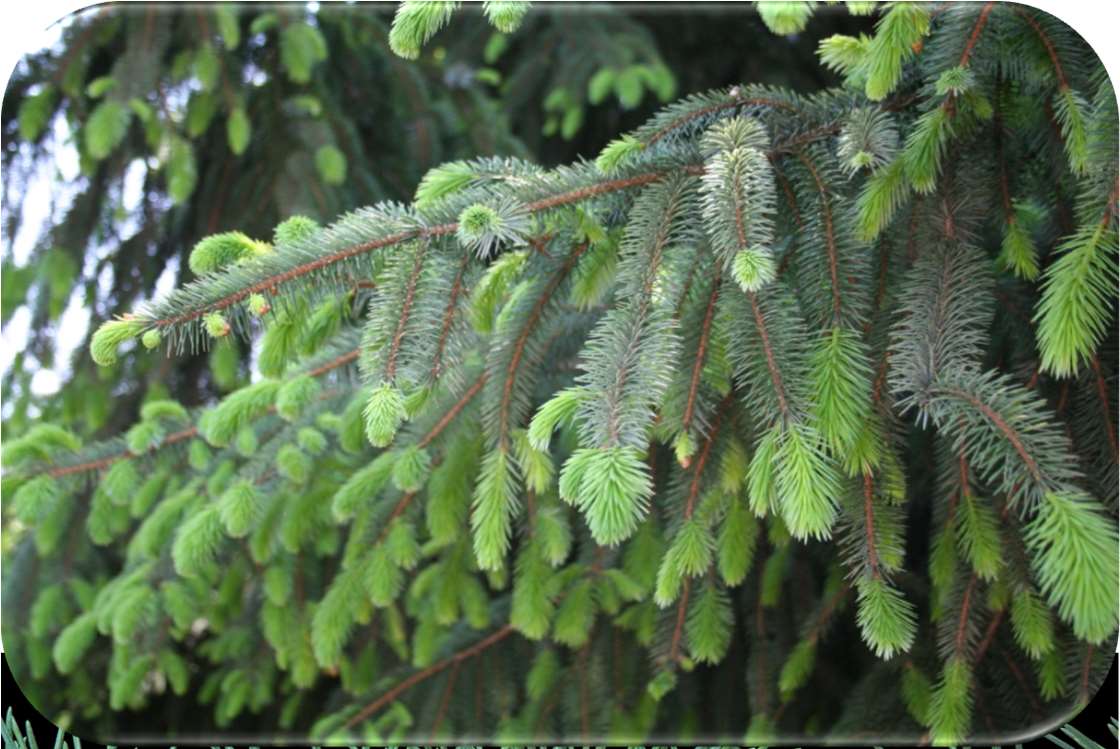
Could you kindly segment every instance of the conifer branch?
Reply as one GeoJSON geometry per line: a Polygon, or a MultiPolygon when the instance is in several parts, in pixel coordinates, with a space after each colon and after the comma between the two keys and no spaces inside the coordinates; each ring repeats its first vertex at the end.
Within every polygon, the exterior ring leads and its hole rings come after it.
{"type": "MultiPolygon", "coordinates": [[[[461,228],[457,220],[388,233],[379,237],[347,246],[277,272],[266,271],[277,263],[266,256],[264,265],[259,266],[263,275],[249,282],[256,269],[250,265],[238,270],[239,277],[247,276],[246,283],[231,291],[221,293],[212,299],[204,300],[208,279],[197,282],[182,293],[178,292],[160,304],[161,309],[186,303],[185,311],[154,317],[141,316],[138,320],[147,328],[162,330],[173,328],[231,308],[258,294],[278,295],[288,284],[328,270],[337,265],[364,255],[415,240],[426,240],[455,234],[461,228]]],[[[527,202],[524,207],[526,214],[537,214],[597,197],[655,183],[671,175],[673,171],[653,171],[596,182],[585,186],[559,192],[527,202]]],[[[809,132],[774,147],[768,153],[775,154],[785,152],[827,137],[835,133],[838,126],[830,125],[809,132]]],[[[690,174],[702,174],[702,167],[685,165],[683,171],[690,174]]],[[[230,284],[219,276],[223,287],[230,284]]]]}
{"type": "Polygon", "coordinates": [[[1004,617],[1005,613],[1005,609],[1001,608],[995,611],[976,650],[975,662],[980,663],[989,648],[1004,617]]]}
{"type": "Polygon", "coordinates": [[[438,380],[442,372],[444,364],[444,355],[455,317],[458,303],[463,292],[463,278],[471,259],[469,255],[464,254],[460,262],[458,270],[454,278],[443,316],[438,339],[433,356],[430,377],[433,381],[438,380]]]}
{"type": "Polygon", "coordinates": [[[678,603],[667,659],[670,664],[676,664],[680,657],[679,653],[681,640],[683,635],[686,615],[690,598],[692,579],[686,577],[683,583],[680,599],[678,603]]]}
{"type": "MultiPolygon", "coordinates": [[[[670,121],[656,130],[644,141],[647,146],[651,146],[663,139],[671,133],[694,121],[722,111],[743,107],[763,107],[781,110],[788,112],[796,112],[797,108],[792,104],[776,99],[752,97],[736,97],[728,101],[713,103],[688,112],[670,121]]],[[[731,93],[735,93],[734,88],[731,93]]]]}
{"type": "Polygon", "coordinates": [[[835,233],[828,189],[822,180],[820,173],[803,151],[798,151],[796,156],[810,174],[815,184],[820,197],[820,204],[823,220],[823,226],[825,245],[827,251],[828,271],[831,284],[831,292],[833,316],[834,323],[841,319],[841,301],[842,297],[839,274],[839,264],[835,233]]]}
{"type": "MultiPolygon", "coordinates": [[[[804,228],[804,224],[798,203],[789,180],[785,174],[781,169],[775,168],[774,171],[775,178],[781,187],[786,200],[786,204],[792,216],[795,226],[800,230],[804,228]]],[[[772,164],[774,159],[771,155],[772,164]]]]}
{"type": "Polygon", "coordinates": [[[695,410],[696,400],[712,328],[712,323],[721,287],[721,280],[718,274],[713,282],[701,328],[700,338],[689,381],[687,398],[681,426],[682,431],[688,431],[691,427],[695,410]]]}
{"type": "Polygon", "coordinates": [[[995,4],[992,0],[984,4],[977,18],[961,56],[958,65],[962,68],[967,67],[973,50],[978,41],[992,11],[995,4]]]}
{"type": "Polygon", "coordinates": [[[1041,26],[1034,14],[1022,7],[1016,6],[1014,10],[1034,31],[1043,45],[1054,67],[1060,89],[1065,90],[1070,88],[1069,84],[1054,44],[1050,37],[1041,26]]]}
{"type": "Polygon", "coordinates": [[[427,433],[417,442],[418,447],[425,448],[442,432],[481,390],[487,379],[487,373],[483,372],[455,403],[427,433]]]}
{"type": "Polygon", "coordinates": [[[976,574],[972,573],[965,587],[952,643],[952,654],[959,657],[964,653],[968,643],[968,626],[974,592],[979,579],[976,574]]]}
{"type": "Polygon", "coordinates": [[[439,731],[448,710],[450,704],[450,700],[462,662],[459,661],[454,664],[450,673],[443,691],[433,724],[430,740],[433,742],[439,737],[439,731]]]}
{"type": "Polygon", "coordinates": [[[449,667],[457,665],[483,652],[497,644],[515,632],[513,626],[505,625],[481,640],[455,653],[420,671],[414,673],[365,706],[341,725],[343,730],[352,728],[398,698],[402,694],[418,684],[440,673],[449,667]]]}
{"type": "Polygon", "coordinates": [[[874,497],[872,476],[870,472],[865,472],[863,476],[863,483],[865,527],[866,540],[870,572],[872,579],[877,579],[881,576],[876,548],[874,511],[873,507],[874,497]]]}
{"type": "Polygon", "coordinates": [[[805,639],[809,641],[815,643],[822,639],[825,628],[839,609],[845,599],[851,591],[851,586],[846,582],[837,587],[836,591],[831,595],[812,622],[805,639]]]}
{"type": "Polygon", "coordinates": [[[359,357],[360,353],[360,349],[354,349],[308,371],[307,374],[312,377],[317,377],[356,361],[359,357]]]}
{"type": "Polygon", "coordinates": [[[511,352],[503,377],[497,420],[499,427],[498,437],[499,449],[506,450],[508,446],[509,434],[514,425],[510,423],[510,411],[514,382],[520,371],[521,363],[528,342],[547,306],[554,296],[559,287],[569,275],[579,259],[589,247],[589,243],[585,242],[573,248],[562,265],[544,287],[531,308],[511,348],[511,352]]]}
{"type": "MultiPolygon", "coordinates": [[[[151,446],[145,453],[136,453],[127,449],[98,458],[70,465],[57,466],[33,475],[45,475],[55,478],[104,469],[121,460],[129,460],[148,455],[159,450],[194,438],[199,436],[198,426],[191,426],[169,434],[158,444],[151,446]]],[[[355,349],[308,370],[306,374],[311,377],[319,377],[356,361],[360,353],[360,349],[355,349]]],[[[275,405],[269,408],[270,413],[275,410],[275,405]]]]}
{"type": "Polygon", "coordinates": [[[712,446],[720,429],[726,408],[730,406],[730,396],[722,402],[717,410],[717,414],[692,469],[693,476],[690,482],[684,512],[685,519],[691,519],[700,493],[701,481],[705,467],[710,456],[712,446]]]}
{"type": "Polygon", "coordinates": [[[538,200],[526,205],[526,210],[531,213],[541,212],[565,205],[584,201],[590,198],[619,191],[631,189],[654,183],[666,178],[667,174],[663,172],[653,172],[620,179],[610,180],[538,200]]]}
{"type": "Polygon", "coordinates": [[[1114,464],[1120,459],[1120,448],[1118,448],[1116,432],[1113,422],[1113,411],[1110,404],[1107,385],[1103,375],[1098,357],[1094,356],[1089,362],[1094,375],[1097,393],[1099,399],[1101,403],[1101,411],[1105,424],[1106,434],[1110,449],[1110,454],[1114,464]]]}
{"type": "Polygon", "coordinates": [[[936,387],[933,392],[955,398],[966,403],[983,415],[992,426],[1004,436],[1021,459],[1023,464],[1035,482],[1041,486],[1046,484],[1045,480],[1034,457],[1027,450],[1017,430],[1013,427],[997,412],[990,406],[971,393],[963,390],[949,387],[936,387]]]}
{"type": "MultiPolygon", "coordinates": [[[[210,313],[227,309],[248,299],[251,295],[263,293],[276,294],[284,285],[353,258],[417,239],[426,239],[455,234],[459,228],[459,222],[449,222],[398,232],[347,247],[295,266],[282,272],[268,275],[242,288],[182,313],[148,321],[149,326],[165,328],[199,319],[210,313]]],[[[564,191],[529,203],[524,207],[528,213],[538,213],[606,194],[630,189],[659,181],[667,175],[663,172],[652,172],[597,183],[576,189],[564,191]]]]}
{"type": "MultiPolygon", "coordinates": [[[[57,478],[73,474],[103,469],[120,460],[127,460],[140,456],[126,449],[125,451],[99,459],[68,466],[60,466],[46,471],[45,475],[57,478]]],[[[158,446],[150,449],[155,450],[160,447],[172,445],[197,436],[198,432],[197,427],[191,427],[168,435],[158,446]]]]}
{"type": "Polygon", "coordinates": [[[1086,648],[1082,661],[1079,677],[1078,704],[1083,705],[1087,705],[1091,697],[1089,687],[1092,660],[1095,649],[1095,645],[1089,644],[1086,648]]]}
{"type": "Polygon", "coordinates": [[[749,300],[766,359],[767,369],[769,373],[783,418],[789,418],[790,410],[787,400],[785,388],[774,351],[771,345],[766,322],[759,307],[758,300],[754,292],[745,292],[749,300]]]}
{"type": "MultiPolygon", "coordinates": [[[[882,241],[879,247],[879,262],[877,272],[877,282],[874,294],[872,298],[871,317],[877,314],[882,308],[887,293],[888,275],[890,264],[891,247],[889,241],[882,241]]],[[[872,321],[870,317],[864,327],[865,334],[871,330],[872,321]]]]}
{"type": "Polygon", "coordinates": [[[349,247],[296,266],[286,271],[268,276],[250,285],[207,304],[180,314],[151,321],[151,325],[158,328],[164,328],[198,319],[207,314],[226,309],[247,299],[254,294],[267,293],[275,296],[281,286],[343,261],[417,238],[442,236],[455,233],[458,224],[448,223],[427,228],[393,234],[349,247]]]}
{"type": "Polygon", "coordinates": [[[386,381],[392,382],[396,375],[397,356],[402,342],[416,296],[416,289],[428,249],[425,242],[417,252],[408,278],[401,310],[394,333],[388,343],[388,350],[385,356],[385,368],[384,377],[386,381]]]}

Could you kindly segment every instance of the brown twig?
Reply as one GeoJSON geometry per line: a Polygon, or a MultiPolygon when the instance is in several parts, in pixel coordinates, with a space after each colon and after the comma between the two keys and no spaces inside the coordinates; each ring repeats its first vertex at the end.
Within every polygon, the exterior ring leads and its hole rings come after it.
{"type": "Polygon", "coordinates": [[[383,707],[417,684],[422,682],[446,669],[485,651],[515,632],[511,625],[505,625],[480,641],[453,654],[422,670],[411,675],[367,705],[343,724],[342,729],[349,729],[374,714],[383,707]]]}
{"type": "Polygon", "coordinates": [[[701,329],[701,333],[689,385],[687,401],[682,420],[682,430],[686,431],[690,428],[694,413],[695,404],[704,363],[711,332],[711,328],[716,304],[720,291],[721,282],[717,273],[709,299],[701,329]]]}

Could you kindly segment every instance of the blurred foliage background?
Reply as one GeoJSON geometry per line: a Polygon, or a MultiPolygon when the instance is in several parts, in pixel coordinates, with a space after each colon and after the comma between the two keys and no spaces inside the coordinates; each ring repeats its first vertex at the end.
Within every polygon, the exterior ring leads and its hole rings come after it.
{"type": "Polygon", "coordinates": [[[190,407],[235,387],[247,377],[253,352],[233,341],[203,355],[170,359],[123,354],[114,370],[96,369],[86,353],[89,334],[102,322],[190,278],[185,257],[201,236],[234,228],[265,239],[275,224],[296,211],[326,222],[342,213],[385,198],[408,200],[425,170],[448,160],[487,155],[517,155],[548,165],[594,156],[612,137],[642,121],[663,102],[690,92],[742,82],[780,83],[807,92],[835,82],[812,54],[821,37],[864,30],[872,23],[843,11],[818,13],[804,34],[781,38],[769,33],[750,4],[537,4],[519,30],[508,35],[495,32],[471,5],[412,62],[392,55],[387,39],[395,4],[185,4],[103,4],[58,21],[56,42],[26,55],[10,79],[2,105],[2,211],[3,437],[20,433],[34,417],[61,422],[85,438],[115,434],[134,420],[140,403],[152,390],[167,391],[190,407]]]}

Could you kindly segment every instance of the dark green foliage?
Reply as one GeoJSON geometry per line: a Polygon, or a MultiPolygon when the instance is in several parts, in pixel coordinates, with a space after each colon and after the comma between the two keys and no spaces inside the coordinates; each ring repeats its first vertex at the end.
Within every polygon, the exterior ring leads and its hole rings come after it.
{"type": "MultiPolygon", "coordinates": [[[[35,529],[16,549],[21,584],[37,584],[26,638],[43,652],[37,680],[55,668],[68,679],[58,709],[82,706],[89,689],[107,684],[114,712],[153,704],[158,682],[209,706],[219,728],[256,713],[331,741],[479,734],[520,744],[540,735],[603,736],[622,743],[698,729],[732,743],[808,734],[845,741],[855,726],[944,743],[1021,730],[1028,707],[1048,716],[1085,701],[1102,676],[1117,629],[1115,438],[1115,165],[1086,156],[1114,148],[1117,132],[1102,124],[1111,94],[1081,41],[1018,5],[885,6],[870,37],[827,41],[821,56],[845,74],[845,86],[809,96],[753,84],[688,96],[605,147],[598,159],[545,170],[512,157],[456,161],[427,173],[410,204],[379,202],[322,227],[300,217],[276,226],[270,250],[226,233],[201,244],[206,274],[100,329],[90,350],[106,366],[137,337],[178,354],[260,335],[259,377],[197,412],[152,398],[124,439],[82,445],[61,429],[32,431],[4,455],[18,520],[35,529]],[[91,568],[73,576],[56,540],[66,534],[91,568]],[[1031,103],[1054,98],[1055,128],[1031,103]],[[1039,677],[1016,687],[1008,670],[1039,677]]],[[[403,4],[391,43],[412,57],[448,20],[455,5],[403,4]]],[[[311,80],[322,60],[314,33],[283,30],[281,51],[291,80],[311,80]]],[[[763,20],[782,35],[806,29],[813,5],[796,3],[766,9],[763,20]]],[[[489,3],[487,18],[509,29],[525,8],[489,3]]]]}

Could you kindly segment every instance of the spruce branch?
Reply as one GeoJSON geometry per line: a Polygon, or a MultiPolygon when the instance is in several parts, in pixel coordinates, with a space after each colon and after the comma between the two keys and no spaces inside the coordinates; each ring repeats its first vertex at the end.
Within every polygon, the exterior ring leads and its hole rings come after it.
{"type": "MultiPolygon", "coordinates": [[[[103,445],[90,445],[83,452],[96,453],[109,451],[100,457],[83,460],[80,453],[74,456],[75,462],[65,461],[58,465],[44,469],[39,473],[54,478],[60,478],[76,474],[102,470],[111,466],[118,461],[141,458],[160,450],[200,436],[198,425],[194,425],[168,433],[155,444],[150,445],[145,451],[135,451],[130,449],[114,450],[116,443],[111,441],[103,445]]],[[[360,350],[355,348],[307,369],[306,374],[311,377],[317,378],[354,363],[359,358],[360,350]]],[[[32,467],[28,475],[38,475],[32,467]]]]}
{"type": "Polygon", "coordinates": [[[376,713],[412,687],[440,673],[449,667],[457,665],[484,652],[497,644],[515,632],[514,628],[506,624],[481,640],[452,654],[430,666],[414,673],[368,704],[346,720],[342,726],[342,730],[349,730],[376,713]]]}
{"type": "Polygon", "coordinates": [[[1041,356],[1041,369],[1061,377],[1072,375],[1093,355],[1104,337],[1113,309],[1116,293],[1118,245],[1117,234],[1113,226],[1119,186],[1108,195],[1099,223],[1083,225],[1060,245],[1061,256],[1048,267],[1043,277],[1043,292],[1034,319],[1038,324],[1038,339],[1041,356]]]}
{"type": "MultiPolygon", "coordinates": [[[[189,284],[141,315],[131,326],[138,330],[146,324],[176,334],[179,340],[188,340],[181,327],[208,314],[233,307],[255,294],[276,295],[287,285],[307,277],[316,277],[323,292],[341,276],[335,267],[370,253],[419,239],[432,239],[453,234],[460,228],[455,221],[403,229],[417,220],[398,206],[385,205],[368,210],[310,237],[280,248],[274,253],[255,261],[245,263],[232,271],[189,284]],[[354,243],[346,242],[356,233],[359,222],[364,227],[378,227],[377,236],[354,243]],[[315,258],[304,262],[292,262],[313,253],[315,258]],[[341,247],[325,252],[323,245],[341,247]]],[[[525,204],[526,213],[539,213],[606,194],[642,186],[664,178],[664,173],[654,172],[587,184],[541,197],[525,204]]],[[[113,346],[126,339],[118,337],[113,346]]]]}
{"type": "Polygon", "coordinates": [[[429,378],[433,381],[438,380],[444,372],[445,368],[449,368],[448,348],[459,311],[459,305],[464,293],[464,277],[470,262],[470,256],[464,255],[452,282],[448,299],[442,318],[439,335],[433,355],[429,378]]]}
{"type": "Polygon", "coordinates": [[[805,152],[798,152],[796,157],[809,173],[820,196],[820,219],[826,252],[829,283],[831,289],[832,319],[834,324],[839,323],[842,318],[842,298],[848,295],[841,290],[840,273],[836,234],[829,192],[818,170],[805,152]]]}
{"type": "Polygon", "coordinates": [[[969,65],[971,55],[986,25],[995,4],[994,2],[985,2],[978,14],[976,21],[969,35],[968,40],[965,46],[957,66],[963,69],[969,65]]]}
{"type": "MultiPolygon", "coordinates": [[[[113,342],[111,346],[141,333],[144,327],[158,329],[174,348],[196,347],[200,344],[197,323],[208,315],[228,310],[236,312],[229,322],[232,330],[240,333],[246,326],[241,307],[256,295],[271,297],[273,302],[286,302],[291,286],[312,278],[316,283],[309,289],[320,295],[348,285],[353,274],[348,269],[361,269],[359,260],[366,255],[414,240],[429,240],[454,234],[460,229],[455,206],[470,205],[470,196],[484,194],[468,190],[441,202],[445,210],[430,209],[423,215],[395,204],[382,204],[348,216],[333,226],[309,233],[278,247],[275,251],[241,263],[227,271],[192,283],[138,312],[136,330],[113,342]]],[[[525,176],[523,207],[526,214],[531,215],[656,182],[668,176],[664,171],[640,172],[610,180],[599,180],[597,170],[571,169],[552,175],[525,176]]],[[[759,103],[750,98],[735,97],[710,110],[708,105],[685,104],[688,114],[675,117],[672,106],[661,116],[676,124],[657,126],[657,131],[671,132],[686,123],[703,122],[711,115],[738,108],[750,113],[759,103]]],[[[775,146],[770,153],[780,153],[833,135],[838,126],[831,123],[775,146]]],[[[763,102],[780,110],[796,109],[790,102],[780,107],[774,99],[763,102]]]]}
{"type": "Polygon", "coordinates": [[[1101,369],[1099,358],[1095,356],[1089,361],[1093,373],[1097,396],[1101,405],[1101,412],[1103,416],[1107,440],[1114,465],[1120,458],[1120,447],[1118,447],[1116,429],[1113,420],[1114,411],[1111,407],[1107,384],[1101,369]]]}
{"type": "Polygon", "coordinates": [[[1004,493],[1015,504],[1025,500],[1027,510],[1035,508],[1047,492],[1072,484],[1078,475],[1070,457],[1068,439],[1053,426],[1043,403],[1020,386],[995,373],[986,372],[953,376],[944,375],[931,389],[930,409],[935,425],[951,434],[957,449],[966,454],[978,473],[1004,493]]]}
{"type": "MultiPolygon", "coordinates": [[[[508,349],[504,347],[499,351],[505,364],[504,371],[492,373],[494,380],[500,384],[495,418],[495,437],[500,449],[508,449],[511,430],[518,426],[513,416],[516,383],[523,370],[523,360],[530,351],[530,340],[561,286],[568,278],[581,257],[587,251],[589,244],[585,242],[573,247],[562,263],[544,285],[524,316],[518,315],[520,328],[508,349]]],[[[495,364],[500,360],[495,356],[495,364]]],[[[496,399],[491,395],[491,401],[496,399]]]]}
{"type": "MultiPolygon", "coordinates": [[[[1103,73],[1081,70],[1082,48],[1045,17],[988,3],[958,8],[886,6],[872,36],[828,39],[820,52],[849,85],[809,96],[749,85],[686,97],[610,143],[595,161],[549,169],[506,157],[454,162],[428,171],[410,205],[379,203],[323,227],[303,219],[277,227],[271,246],[231,232],[204,240],[193,259],[200,278],[97,333],[91,353],[107,364],[135,342],[176,351],[259,334],[258,378],[201,414],[152,399],[122,438],[84,447],[69,433],[44,429],[4,450],[22,554],[42,566],[25,579],[47,582],[27,609],[26,635],[44,670],[102,669],[93,642],[113,638],[106,674],[114,706],[142,705],[153,682],[214,697],[219,722],[263,704],[263,683],[291,697],[281,712],[304,720],[303,698],[358,693],[372,700],[321,719],[313,732],[365,729],[380,737],[500,722],[503,737],[614,726],[646,733],[694,695],[698,664],[747,673],[751,738],[771,738],[812,710],[836,663],[823,638],[851,600],[847,630],[865,643],[843,659],[857,676],[843,716],[823,726],[838,733],[864,711],[863,695],[899,692],[883,708],[930,726],[932,739],[956,742],[1005,724],[993,696],[1024,712],[1063,692],[1084,699],[1096,679],[1101,644],[1117,631],[1114,481],[1116,435],[1109,363],[1115,263],[1114,107],[1103,73]],[[199,685],[171,647],[193,647],[222,673],[199,685]],[[506,683],[463,690],[466,662],[477,672],[508,670],[506,683]],[[89,581],[70,573],[92,558],[109,574],[89,581]],[[1044,101],[1061,142],[1039,138],[1044,101]],[[1014,314],[1040,296],[1036,333],[1023,316],[1014,314]],[[907,521],[930,510],[929,539],[907,521]],[[1038,248],[1062,236],[1049,259],[1038,248]]],[[[396,39],[413,54],[449,19],[451,6],[402,9],[396,39]]],[[[512,28],[525,6],[489,4],[493,22],[512,28]]],[[[808,3],[779,19],[791,29],[808,19],[808,3]]]]}
{"type": "Polygon", "coordinates": [[[697,398],[706,357],[713,332],[712,328],[716,305],[720,292],[721,280],[718,274],[713,281],[712,286],[705,309],[700,335],[688,383],[686,404],[681,420],[681,431],[687,433],[692,427],[697,408],[697,398]]]}

